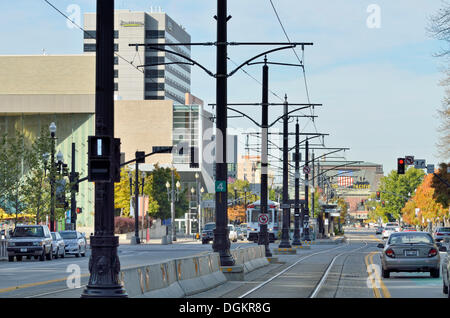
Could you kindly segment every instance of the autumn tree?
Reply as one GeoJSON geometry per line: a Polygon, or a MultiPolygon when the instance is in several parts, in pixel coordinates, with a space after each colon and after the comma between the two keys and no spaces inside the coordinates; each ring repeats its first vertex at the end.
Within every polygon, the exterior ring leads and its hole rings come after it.
{"type": "Polygon", "coordinates": [[[441,163],[439,168],[435,175],[433,175],[432,182],[431,186],[435,189],[434,198],[438,203],[442,204],[443,207],[447,209],[449,208],[450,196],[450,187],[447,185],[450,184],[450,173],[447,172],[449,167],[450,167],[450,163],[446,164],[447,163],[441,163]]]}

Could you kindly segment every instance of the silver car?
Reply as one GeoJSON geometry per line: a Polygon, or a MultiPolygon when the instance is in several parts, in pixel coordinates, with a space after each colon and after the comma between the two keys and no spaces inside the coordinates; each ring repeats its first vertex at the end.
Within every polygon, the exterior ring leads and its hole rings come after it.
{"type": "Polygon", "coordinates": [[[438,278],[440,275],[440,260],[439,249],[432,237],[428,232],[397,232],[390,235],[385,245],[381,243],[377,246],[384,249],[381,254],[382,272],[383,278],[389,278],[391,272],[430,272],[432,278],[438,278]]]}
{"type": "Polygon", "coordinates": [[[11,234],[8,243],[7,249],[9,262],[13,262],[15,257],[20,262],[24,256],[30,259],[34,256],[35,259],[40,259],[40,261],[51,260],[52,258],[52,237],[47,225],[17,225],[11,234]]]}
{"type": "Polygon", "coordinates": [[[441,244],[441,247],[439,249],[440,251],[447,252],[447,253],[443,259],[442,263],[442,267],[443,287],[443,293],[448,295],[449,299],[450,297],[449,291],[450,275],[450,266],[449,262],[450,254],[449,244],[450,242],[450,238],[445,238],[443,243],[438,243],[436,244],[441,244]]]}
{"type": "Polygon", "coordinates": [[[80,255],[84,257],[86,256],[87,245],[86,244],[86,240],[82,234],[80,232],[76,231],[72,231],[68,230],[69,231],[60,231],[59,233],[63,239],[64,240],[65,248],[65,254],[71,254],[77,256],[75,257],[80,257],[80,255]]]}
{"type": "Polygon", "coordinates": [[[52,238],[53,239],[52,244],[53,257],[56,259],[58,259],[58,257],[64,258],[65,256],[65,244],[63,239],[59,233],[57,232],[51,232],[52,238]]]}
{"type": "Polygon", "coordinates": [[[442,241],[446,238],[450,238],[450,227],[438,227],[433,234],[433,237],[437,242],[442,241]]]}
{"type": "Polygon", "coordinates": [[[386,226],[382,231],[382,239],[384,239],[388,238],[391,234],[396,232],[396,227],[392,226],[386,226]]]}

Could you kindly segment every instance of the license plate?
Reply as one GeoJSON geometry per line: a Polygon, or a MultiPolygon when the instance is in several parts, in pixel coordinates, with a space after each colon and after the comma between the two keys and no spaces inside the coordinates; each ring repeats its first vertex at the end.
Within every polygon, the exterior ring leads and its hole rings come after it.
{"type": "Polygon", "coordinates": [[[418,256],[418,251],[416,250],[406,250],[405,252],[405,256],[418,256]]]}
{"type": "Polygon", "coordinates": [[[26,248],[22,248],[21,247],[20,252],[27,252],[27,249],[26,248]]]}

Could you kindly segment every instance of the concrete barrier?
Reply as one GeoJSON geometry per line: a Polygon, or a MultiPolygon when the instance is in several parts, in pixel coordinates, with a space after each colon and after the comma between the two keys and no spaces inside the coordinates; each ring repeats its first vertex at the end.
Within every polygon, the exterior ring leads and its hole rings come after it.
{"type": "MultiPolygon", "coordinates": [[[[119,275],[119,279],[127,292],[129,297],[134,298],[181,298],[203,292],[216,287],[226,282],[227,279],[220,264],[220,258],[218,253],[210,253],[170,260],[162,263],[122,269],[119,275]]],[[[237,265],[241,265],[246,273],[258,268],[270,264],[265,257],[265,251],[264,246],[255,246],[249,248],[232,250],[231,253],[237,265]]]]}
{"type": "Polygon", "coordinates": [[[8,259],[7,250],[7,240],[0,240],[0,260],[6,260],[8,259]]]}

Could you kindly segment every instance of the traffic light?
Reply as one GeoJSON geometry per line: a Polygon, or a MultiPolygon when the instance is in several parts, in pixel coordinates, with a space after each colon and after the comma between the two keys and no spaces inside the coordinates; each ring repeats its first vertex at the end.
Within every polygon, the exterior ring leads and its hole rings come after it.
{"type": "Polygon", "coordinates": [[[397,161],[397,173],[400,174],[405,174],[405,158],[398,158],[397,161]]]}
{"type": "Polygon", "coordinates": [[[76,212],[77,214],[81,214],[82,212],[82,208],[77,207],[76,212]]]}
{"type": "Polygon", "coordinates": [[[114,145],[111,137],[107,136],[88,136],[88,180],[91,182],[111,182],[115,176],[113,170],[115,170],[113,166],[113,152],[115,148],[115,143],[114,145]]]}
{"type": "Polygon", "coordinates": [[[380,200],[380,191],[377,191],[376,194],[376,199],[379,200],[380,200]]]}

